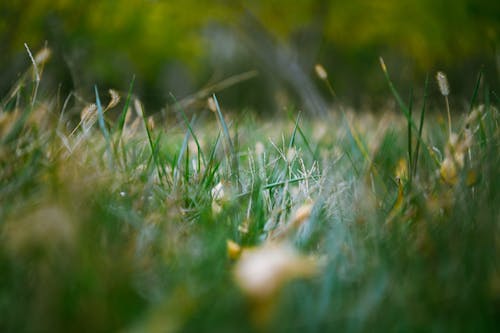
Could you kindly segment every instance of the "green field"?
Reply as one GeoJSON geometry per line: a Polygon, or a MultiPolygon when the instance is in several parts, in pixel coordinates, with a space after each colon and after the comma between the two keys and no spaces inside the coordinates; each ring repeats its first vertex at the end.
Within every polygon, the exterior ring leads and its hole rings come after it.
{"type": "MultiPolygon", "coordinates": [[[[389,78],[390,64],[385,81],[398,107],[374,114],[347,109],[331,94],[336,106],[321,118],[310,118],[293,108],[271,118],[262,119],[252,113],[229,112],[215,95],[198,111],[175,108],[174,115],[148,114],[135,94],[132,82],[128,92],[111,92],[109,96],[95,87],[95,99],[79,102],[79,112],[68,112],[65,97],[38,93],[38,70],[30,68],[1,100],[0,121],[0,332],[494,332],[500,329],[500,162],[498,96],[479,74],[467,104],[451,103],[451,124],[447,119],[448,94],[430,107],[426,95],[410,99],[401,97],[389,78]]],[[[437,91],[437,84],[430,77],[425,92],[437,91]]]]}

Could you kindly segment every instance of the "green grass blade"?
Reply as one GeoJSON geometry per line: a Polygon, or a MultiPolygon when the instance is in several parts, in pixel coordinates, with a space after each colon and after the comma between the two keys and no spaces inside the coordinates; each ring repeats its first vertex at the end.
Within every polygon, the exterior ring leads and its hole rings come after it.
{"type": "MultiPolygon", "coordinates": [[[[162,132],[160,131],[154,143],[155,151],[155,155],[157,156],[158,162],[160,162],[160,149],[161,145],[160,145],[162,137],[162,132]]],[[[158,166],[157,166],[161,172],[161,176],[162,174],[163,178],[166,174],[166,170],[164,165],[165,163],[158,163],[158,166]]]]}
{"type": "MultiPolygon", "coordinates": [[[[187,148],[184,155],[185,155],[184,161],[185,159],[184,172],[184,180],[186,185],[189,185],[190,171],[190,165],[189,160],[190,162],[190,156],[189,145],[187,145],[187,148]]],[[[187,141],[186,143],[188,143],[187,141]]]]}
{"type": "Polygon", "coordinates": [[[301,115],[301,114],[300,110],[299,112],[296,119],[294,127],[292,134],[292,135],[289,142],[288,149],[291,149],[293,146],[295,142],[296,134],[298,130],[299,123],[301,115]]]}
{"type": "Polygon", "coordinates": [[[496,102],[496,103],[500,104],[500,98],[498,94],[493,90],[491,91],[491,95],[495,98],[496,102]]]}
{"type": "Polygon", "coordinates": [[[489,142],[488,137],[492,137],[494,132],[493,127],[493,117],[491,114],[491,105],[489,85],[485,82],[484,89],[484,102],[485,118],[487,115],[490,119],[488,120],[484,126],[485,127],[485,131],[487,131],[486,135],[486,139],[487,139],[489,144],[489,142]]]}
{"type": "Polygon", "coordinates": [[[413,153],[412,146],[412,128],[410,120],[412,120],[413,95],[413,91],[410,87],[409,100],[408,106],[409,114],[409,118],[407,128],[408,126],[408,168],[409,172],[408,173],[409,181],[410,185],[412,181],[412,175],[411,170],[413,169],[412,166],[412,151],[413,153]]]}
{"type": "Polygon", "coordinates": [[[145,116],[143,112],[141,115],[145,129],[147,134],[148,142],[150,146],[153,162],[157,171],[158,176],[161,183],[163,182],[162,177],[161,167],[159,157],[159,150],[155,145],[153,141],[151,130],[150,130],[148,125],[146,116],[145,116]]]}
{"type": "Polygon", "coordinates": [[[209,155],[209,159],[208,159],[204,174],[203,173],[202,182],[204,185],[205,189],[210,187],[213,185],[212,182],[213,177],[215,177],[215,172],[218,168],[220,164],[220,162],[216,161],[216,154],[217,150],[220,140],[221,135],[220,131],[219,131],[216,138],[209,155]]]}
{"type": "MultiPolygon", "coordinates": [[[[494,115],[492,114],[493,108],[490,108],[490,116],[491,116],[493,120],[492,125],[494,128],[493,127],[493,132],[496,130],[498,130],[498,123],[496,120],[494,115]]],[[[496,101],[497,105],[500,104],[500,99],[496,92],[492,90],[490,90],[490,97],[495,99],[494,100],[496,101]]],[[[491,104],[491,101],[490,102],[491,104]]]]}
{"type": "Polygon", "coordinates": [[[469,113],[473,111],[472,110],[476,101],[478,94],[480,85],[483,75],[483,70],[481,69],[478,74],[476,82],[474,88],[473,92],[469,106],[469,113]]]}
{"type": "Polygon", "coordinates": [[[486,126],[484,120],[484,119],[488,112],[489,104],[489,94],[487,93],[488,89],[488,88],[487,84],[484,84],[484,90],[483,92],[485,101],[484,102],[484,106],[483,110],[480,115],[479,120],[479,135],[480,139],[479,141],[481,148],[485,149],[487,142],[486,126]]]}
{"type": "Polygon", "coordinates": [[[179,154],[177,157],[177,161],[174,170],[174,178],[175,182],[177,182],[179,178],[179,173],[181,169],[181,165],[185,154],[188,149],[188,145],[189,135],[190,137],[189,131],[186,131],[179,154]]]}
{"type": "Polygon", "coordinates": [[[231,154],[235,153],[234,152],[234,148],[228,127],[222,114],[217,98],[215,94],[213,94],[212,97],[214,100],[216,107],[218,118],[220,123],[223,130],[223,133],[225,137],[231,154]]]}
{"type": "Polygon", "coordinates": [[[212,97],[215,103],[218,117],[221,126],[223,130],[224,136],[226,137],[227,145],[229,150],[231,165],[231,176],[237,185],[240,192],[241,192],[241,185],[240,181],[239,172],[238,158],[234,149],[234,147],[229,131],[228,127],[222,114],[221,109],[215,94],[213,94],[212,97]]]}
{"type": "Polygon", "coordinates": [[[390,77],[385,64],[382,57],[380,57],[380,61],[382,69],[384,76],[395,99],[400,108],[407,119],[409,123],[410,123],[414,130],[418,130],[410,115],[410,112],[408,107],[404,101],[395,87],[390,77]]]}
{"type": "MultiPolygon", "coordinates": [[[[306,176],[302,177],[297,177],[295,178],[278,181],[264,185],[261,186],[262,190],[271,190],[277,187],[279,187],[307,180],[315,180],[319,179],[319,176],[306,176]]],[[[246,191],[235,196],[238,197],[243,197],[252,194],[253,191],[246,191]]]]}
{"type": "MultiPolygon", "coordinates": [[[[194,140],[198,150],[199,157],[201,157],[201,161],[202,161],[204,165],[206,165],[206,161],[205,156],[202,149],[197,136],[194,131],[192,125],[188,120],[186,113],[180,104],[172,93],[170,93],[170,96],[173,100],[176,107],[181,114],[183,118],[183,120],[189,131],[194,140]]],[[[200,158],[198,160],[198,169],[200,169],[200,158]]]]}
{"type": "MultiPolygon", "coordinates": [[[[387,83],[393,95],[401,109],[403,113],[407,119],[407,121],[411,124],[412,130],[419,131],[415,123],[410,116],[409,112],[408,107],[404,102],[399,93],[395,87],[390,77],[385,64],[382,57],[380,57],[380,62],[383,73],[387,83]]],[[[428,153],[437,165],[441,164],[435,157],[431,152],[430,154],[431,148],[427,144],[419,139],[419,141],[426,149],[428,153]]]]}
{"type": "Polygon", "coordinates": [[[127,95],[127,97],[123,108],[119,118],[117,124],[116,130],[118,131],[118,136],[116,144],[120,140],[123,132],[124,127],[127,114],[130,104],[132,96],[132,93],[135,81],[135,76],[134,74],[130,83],[129,88],[127,95]]]}
{"type": "Polygon", "coordinates": [[[316,155],[311,146],[308,139],[307,138],[300,125],[299,124],[298,128],[297,128],[300,135],[303,140],[306,147],[306,148],[314,159],[317,159],[317,155],[316,155]]]}
{"type": "Polygon", "coordinates": [[[111,150],[111,141],[108,129],[107,128],[104,118],[104,113],[100,99],[97,86],[96,84],[94,87],[96,98],[96,102],[98,114],[98,118],[99,126],[104,137],[106,142],[106,149],[108,154],[109,162],[110,167],[112,167],[113,162],[111,150]]]}
{"type": "MultiPolygon", "coordinates": [[[[424,87],[424,92],[422,108],[420,116],[420,120],[419,124],[417,141],[416,144],[414,160],[413,165],[413,176],[415,177],[416,175],[419,156],[420,142],[421,144],[422,139],[422,135],[426,106],[428,95],[428,93],[429,75],[426,75],[426,77],[424,87]]],[[[411,168],[410,171],[411,173],[411,168]]]]}
{"type": "Polygon", "coordinates": [[[296,120],[295,119],[295,124],[291,139],[290,140],[289,145],[289,149],[295,144],[297,133],[298,133],[304,142],[306,148],[313,158],[316,159],[316,155],[311,146],[309,142],[300,125],[300,122],[301,114],[299,111],[299,113],[296,120]]]}
{"type": "Polygon", "coordinates": [[[263,186],[263,189],[266,190],[272,189],[276,187],[283,186],[287,184],[291,184],[302,181],[312,179],[314,180],[318,178],[314,176],[311,177],[299,177],[291,179],[287,179],[285,180],[272,183],[268,184],[263,186]]]}

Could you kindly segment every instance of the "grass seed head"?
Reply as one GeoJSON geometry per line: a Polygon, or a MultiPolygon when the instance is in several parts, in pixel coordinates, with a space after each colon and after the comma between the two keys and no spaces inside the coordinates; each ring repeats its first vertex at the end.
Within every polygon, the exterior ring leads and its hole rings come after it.
{"type": "Polygon", "coordinates": [[[111,99],[106,108],[106,110],[110,109],[114,107],[119,103],[121,98],[120,97],[119,93],[116,90],[110,89],[108,91],[110,95],[111,99]]]}
{"type": "Polygon", "coordinates": [[[97,107],[95,103],[92,103],[88,105],[81,111],[80,115],[80,119],[83,121],[85,121],[95,116],[96,115],[97,107]]]}
{"type": "Polygon", "coordinates": [[[387,68],[385,62],[382,57],[379,57],[379,59],[380,65],[384,73],[387,73],[387,68]]]}
{"type": "Polygon", "coordinates": [[[450,92],[449,87],[448,81],[446,76],[443,72],[439,71],[438,71],[436,75],[436,79],[441,93],[443,96],[448,96],[450,92]]]}
{"type": "Polygon", "coordinates": [[[134,106],[136,113],[139,118],[142,118],[144,115],[143,107],[138,98],[134,99],[134,106]]]}
{"type": "Polygon", "coordinates": [[[147,123],[148,129],[151,131],[155,129],[156,126],[155,121],[153,117],[154,116],[150,116],[149,118],[148,116],[147,123]]]}
{"type": "Polygon", "coordinates": [[[213,98],[214,97],[209,97],[207,100],[207,106],[209,110],[215,113],[216,111],[217,113],[217,106],[213,98]]]}
{"type": "Polygon", "coordinates": [[[97,120],[97,105],[94,103],[92,103],[88,105],[81,111],[80,116],[82,126],[84,130],[88,130],[97,120]]]}
{"type": "Polygon", "coordinates": [[[316,64],[314,68],[315,70],[315,72],[318,78],[322,80],[327,80],[328,76],[328,75],[324,67],[320,64],[316,64]]]}
{"type": "Polygon", "coordinates": [[[51,50],[47,47],[44,47],[35,55],[34,60],[37,65],[42,65],[46,63],[50,58],[52,54],[51,50]]]}

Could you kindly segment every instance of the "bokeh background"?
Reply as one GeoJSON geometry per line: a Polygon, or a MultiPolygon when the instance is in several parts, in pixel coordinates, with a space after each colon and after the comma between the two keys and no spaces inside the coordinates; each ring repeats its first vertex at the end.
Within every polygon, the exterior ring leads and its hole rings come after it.
{"type": "Polygon", "coordinates": [[[30,64],[24,45],[28,44],[34,52],[46,45],[54,52],[44,74],[45,93],[75,91],[90,97],[95,83],[102,87],[126,90],[132,78],[136,76],[135,91],[149,110],[158,110],[172,103],[170,95],[182,99],[232,76],[256,70],[258,75],[219,91],[226,107],[238,110],[248,108],[263,114],[271,114],[291,105],[317,113],[331,102],[326,89],[314,76],[314,63],[321,63],[327,69],[334,88],[343,101],[359,109],[384,107],[388,94],[378,62],[378,57],[383,56],[398,86],[405,89],[422,87],[425,75],[441,70],[447,72],[455,98],[466,100],[471,93],[477,74],[482,68],[490,85],[498,86],[500,71],[500,0],[429,0],[381,1],[361,0],[339,1],[315,0],[271,0],[263,1],[185,0],[181,1],[161,0],[20,0],[0,2],[0,92],[3,97],[14,81],[30,64]]]}

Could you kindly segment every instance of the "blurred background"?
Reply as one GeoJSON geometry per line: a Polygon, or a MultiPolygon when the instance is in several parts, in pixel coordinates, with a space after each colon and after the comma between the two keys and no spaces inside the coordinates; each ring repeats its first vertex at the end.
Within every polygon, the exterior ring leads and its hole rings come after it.
{"type": "Polygon", "coordinates": [[[314,65],[319,62],[327,69],[332,85],[343,102],[359,109],[380,109],[386,106],[389,94],[377,59],[383,56],[394,81],[403,92],[413,86],[418,95],[427,74],[434,75],[438,69],[447,73],[454,98],[460,101],[470,99],[477,74],[482,68],[491,87],[498,87],[500,72],[500,0],[430,0],[380,1],[362,0],[339,1],[331,0],[269,0],[265,1],[207,0],[20,0],[0,2],[0,95],[4,96],[20,74],[30,65],[24,42],[35,52],[46,45],[52,50],[52,59],[46,66],[44,74],[44,92],[48,94],[76,92],[91,99],[93,85],[125,91],[135,75],[135,91],[150,111],[162,110],[172,103],[172,95],[193,107],[205,100],[204,95],[217,91],[226,107],[236,110],[249,109],[262,114],[272,114],[292,105],[314,114],[322,113],[332,100],[325,85],[314,76],[314,65]],[[190,99],[196,92],[198,98],[190,99]]]}

